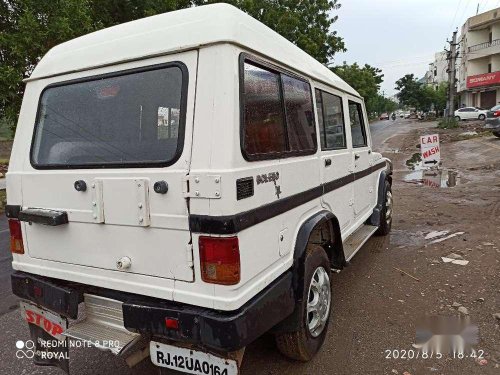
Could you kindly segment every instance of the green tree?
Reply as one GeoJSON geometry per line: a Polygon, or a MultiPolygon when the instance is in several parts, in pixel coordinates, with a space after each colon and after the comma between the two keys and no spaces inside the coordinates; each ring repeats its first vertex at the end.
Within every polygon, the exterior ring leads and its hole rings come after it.
{"type": "Polygon", "coordinates": [[[381,70],[367,64],[360,66],[356,63],[350,65],[345,62],[342,65],[334,67],[330,69],[355,89],[365,100],[368,113],[376,112],[380,113],[380,108],[384,106],[382,102],[383,97],[379,95],[380,86],[383,81],[383,75],[381,70]]]}
{"type": "MultiPolygon", "coordinates": [[[[24,89],[23,79],[29,77],[40,58],[52,47],[65,41],[99,29],[144,17],[192,6],[218,2],[210,0],[52,0],[48,1],[36,0],[0,0],[0,118],[15,124],[20,107],[24,89]]],[[[307,52],[325,65],[337,51],[345,51],[344,41],[331,28],[338,17],[330,15],[340,7],[338,0],[228,0],[226,2],[234,5],[256,18],[307,52]]]]}
{"type": "Polygon", "coordinates": [[[89,11],[88,2],[84,0],[45,1],[33,0],[0,0],[0,117],[4,117],[13,123],[17,117],[24,90],[22,80],[30,75],[40,58],[53,46],[69,39],[76,37],[94,30],[89,11]]]}
{"type": "Polygon", "coordinates": [[[396,82],[396,88],[399,92],[397,96],[401,104],[407,106],[416,108],[418,110],[428,111],[432,109],[439,111],[442,111],[446,106],[447,89],[448,91],[447,83],[442,83],[436,88],[430,85],[426,85],[418,82],[413,74],[407,74],[396,82]]]}
{"type": "MultiPolygon", "coordinates": [[[[338,19],[338,15],[332,16],[331,14],[340,8],[341,4],[336,0],[251,0],[223,0],[222,2],[229,3],[239,8],[277,32],[292,42],[319,61],[324,64],[329,63],[336,52],[346,51],[343,39],[337,35],[336,31],[332,30],[332,26],[338,19]]],[[[212,3],[220,3],[220,0],[194,0],[195,5],[200,5],[212,3]]]]}
{"type": "Polygon", "coordinates": [[[414,74],[407,74],[396,82],[396,90],[400,91],[398,92],[397,96],[399,100],[402,105],[416,108],[420,109],[422,91],[422,84],[420,84],[414,76],[414,74]]]}

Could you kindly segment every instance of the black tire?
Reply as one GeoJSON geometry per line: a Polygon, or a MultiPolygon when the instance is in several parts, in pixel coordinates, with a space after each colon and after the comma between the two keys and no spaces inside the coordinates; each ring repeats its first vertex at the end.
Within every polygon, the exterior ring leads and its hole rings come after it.
{"type": "Polygon", "coordinates": [[[455,120],[457,121],[461,121],[461,120],[460,116],[455,116],[455,120]]]}
{"type": "Polygon", "coordinates": [[[479,120],[485,120],[485,115],[484,114],[480,114],[478,117],[479,120]]]}
{"type": "Polygon", "coordinates": [[[393,201],[391,184],[386,179],[384,187],[384,201],[382,207],[380,219],[380,224],[378,229],[376,233],[377,235],[384,236],[389,234],[391,230],[393,217],[393,201]]]}
{"type": "Polygon", "coordinates": [[[331,280],[330,273],[330,262],[324,249],[318,245],[308,245],[306,252],[304,264],[304,280],[302,298],[294,313],[300,323],[300,327],[297,331],[276,334],[275,339],[278,350],[285,356],[291,359],[304,362],[310,361],[320,349],[326,337],[330,317],[332,302],[331,280]],[[311,331],[309,327],[309,320],[315,315],[312,313],[307,313],[308,304],[317,298],[317,306],[321,305],[325,308],[319,308],[320,314],[325,320],[320,319],[321,323],[321,327],[316,330],[311,331]],[[324,304],[326,297],[320,290],[316,296],[311,284],[313,277],[317,276],[320,268],[328,278],[323,280],[322,286],[321,290],[326,293],[327,283],[329,292],[328,299],[328,307],[324,304]],[[309,301],[310,297],[314,297],[312,301],[309,301]]]}
{"type": "Polygon", "coordinates": [[[494,132],[493,135],[499,138],[500,138],[500,132],[494,132]]]}

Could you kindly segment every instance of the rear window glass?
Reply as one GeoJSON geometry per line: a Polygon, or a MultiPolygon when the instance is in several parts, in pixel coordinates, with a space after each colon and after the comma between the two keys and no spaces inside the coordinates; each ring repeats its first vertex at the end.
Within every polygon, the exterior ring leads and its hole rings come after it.
{"type": "Polygon", "coordinates": [[[251,63],[245,62],[243,66],[242,104],[243,118],[243,132],[242,148],[248,160],[267,159],[309,154],[316,152],[316,134],[311,91],[310,86],[307,82],[268,68],[251,63]]]}
{"type": "Polygon", "coordinates": [[[47,88],[43,93],[41,98],[32,151],[32,162],[34,166],[61,168],[121,166],[158,164],[167,165],[174,162],[182,151],[184,128],[185,94],[183,90],[184,69],[178,65],[131,72],[125,72],[121,75],[96,77],[85,81],[71,82],[47,88]]]}

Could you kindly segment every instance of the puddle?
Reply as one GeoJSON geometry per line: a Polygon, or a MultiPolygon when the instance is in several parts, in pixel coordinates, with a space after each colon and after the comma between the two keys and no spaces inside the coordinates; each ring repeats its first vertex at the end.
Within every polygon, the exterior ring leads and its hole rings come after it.
{"type": "Polygon", "coordinates": [[[404,176],[404,181],[409,183],[413,183],[419,185],[440,188],[447,188],[456,186],[459,182],[460,179],[457,172],[452,170],[440,170],[436,169],[426,170],[419,169],[411,172],[404,176]]]}
{"type": "Polygon", "coordinates": [[[456,186],[459,182],[460,179],[457,171],[449,169],[428,169],[422,165],[421,153],[414,153],[410,159],[406,160],[406,166],[411,171],[404,176],[404,181],[418,185],[441,188],[447,188],[456,186]]]}
{"type": "Polygon", "coordinates": [[[390,245],[396,246],[400,248],[404,248],[410,246],[421,246],[425,244],[426,240],[425,240],[423,232],[419,231],[414,233],[414,232],[393,229],[390,234],[390,245]]]}
{"type": "Polygon", "coordinates": [[[421,169],[423,166],[421,157],[421,153],[414,153],[411,158],[406,161],[406,166],[411,170],[421,169]]]}

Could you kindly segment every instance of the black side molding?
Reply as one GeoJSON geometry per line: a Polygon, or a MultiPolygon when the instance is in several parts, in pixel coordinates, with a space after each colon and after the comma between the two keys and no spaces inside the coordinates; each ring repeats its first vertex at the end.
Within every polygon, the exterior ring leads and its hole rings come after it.
{"type": "Polygon", "coordinates": [[[44,209],[36,208],[30,208],[19,211],[18,218],[21,221],[36,223],[44,225],[53,226],[63,225],[68,223],[68,214],[64,211],[60,211],[44,209]]]}

